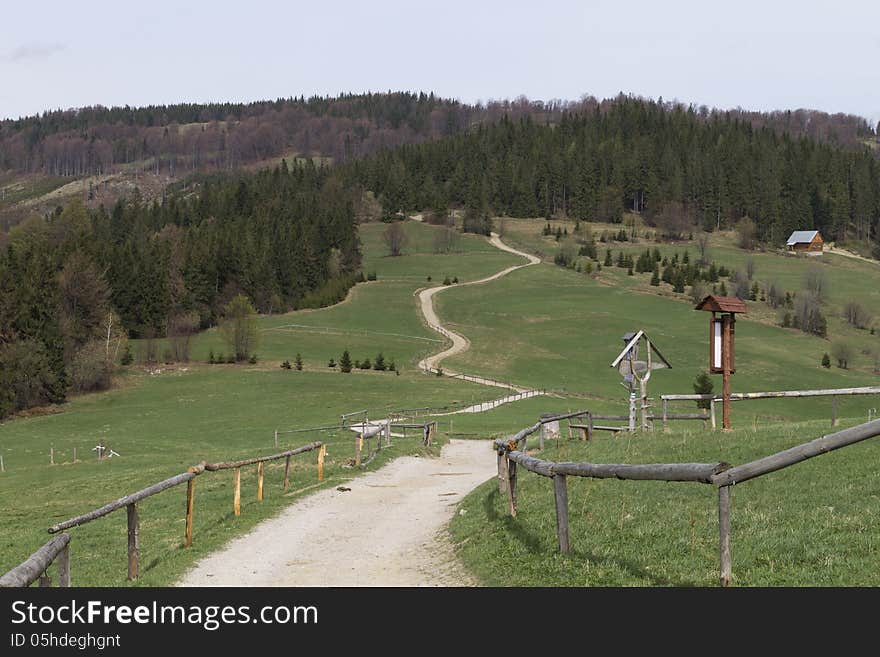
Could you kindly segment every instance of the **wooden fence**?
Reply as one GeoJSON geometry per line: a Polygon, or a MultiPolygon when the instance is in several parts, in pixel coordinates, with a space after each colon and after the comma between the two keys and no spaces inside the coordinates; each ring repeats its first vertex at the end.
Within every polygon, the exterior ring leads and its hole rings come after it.
{"type": "Polygon", "coordinates": [[[718,487],[720,584],[725,587],[730,584],[732,573],[730,520],[730,487],[834,450],[880,435],[880,420],[873,420],[845,430],[830,434],[763,458],[735,467],[723,462],[707,463],[621,464],[597,464],[585,462],[552,462],[532,457],[526,453],[526,438],[540,429],[543,424],[583,415],[582,411],[577,413],[542,418],[538,423],[521,431],[509,439],[496,440],[499,491],[506,495],[509,516],[517,516],[517,467],[521,466],[528,471],[552,479],[555,499],[558,547],[563,554],[570,551],[568,512],[567,477],[609,478],[674,482],[693,482],[712,485],[718,487]]]}
{"type": "MultiPolygon", "coordinates": [[[[880,386],[868,386],[852,388],[779,391],[740,393],[731,393],[731,401],[741,401],[763,399],[794,398],[825,396],[832,396],[832,406],[831,427],[838,426],[838,397],[843,396],[866,395],[880,395],[880,386]]],[[[723,400],[721,395],[709,393],[707,394],[673,394],[661,395],[663,414],[663,426],[665,430],[667,419],[677,419],[675,416],[668,414],[668,403],[676,401],[689,401],[708,400],[710,404],[709,417],[712,429],[716,428],[715,404],[723,400]]]]}
{"type": "Polygon", "coordinates": [[[195,480],[201,473],[233,469],[233,511],[236,516],[240,516],[241,485],[241,468],[250,465],[257,465],[257,501],[262,503],[264,484],[264,463],[285,458],[283,490],[288,490],[291,457],[307,452],[317,450],[318,481],[323,481],[323,469],[326,447],[322,442],[313,442],[306,445],[272,455],[227,462],[213,463],[202,462],[189,468],[184,472],[108,503],[98,508],[56,524],[47,529],[50,534],[57,534],[26,561],[0,578],[0,586],[28,586],[40,577],[42,582],[49,579],[45,574],[49,565],[57,558],[59,586],[70,586],[69,548],[70,534],[59,532],[88,523],[123,508],[127,509],[128,537],[128,580],[133,581],[139,577],[140,547],[140,530],[138,503],[147,498],[182,484],[187,483],[186,495],[184,547],[191,547],[193,539],[193,521],[195,501],[195,480]]]}

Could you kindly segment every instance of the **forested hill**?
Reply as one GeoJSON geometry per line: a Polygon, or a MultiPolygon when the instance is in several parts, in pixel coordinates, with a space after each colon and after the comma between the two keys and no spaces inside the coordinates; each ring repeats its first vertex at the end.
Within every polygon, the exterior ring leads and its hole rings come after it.
{"type": "Polygon", "coordinates": [[[693,108],[668,107],[656,102],[622,97],[608,107],[563,115],[555,125],[540,124],[527,116],[519,120],[508,119],[441,141],[405,146],[349,165],[353,176],[381,196],[386,213],[415,208],[444,209],[451,205],[466,205],[472,230],[486,230],[485,220],[493,213],[518,217],[553,216],[559,213],[583,219],[621,221],[624,210],[635,210],[670,233],[731,227],[747,216],[756,224],[757,238],[778,247],[794,229],[820,228],[827,239],[877,239],[880,213],[880,163],[866,148],[846,149],[753,126],[736,115],[720,114],[705,116],[693,108]]]}
{"type": "Polygon", "coordinates": [[[284,165],[252,175],[218,176],[200,181],[197,195],[187,188],[171,195],[162,203],[146,203],[136,196],[109,210],[88,210],[77,200],[48,218],[33,217],[13,228],[0,248],[0,419],[12,411],[63,400],[69,389],[79,392],[108,387],[113,366],[121,355],[110,348],[125,338],[163,336],[186,342],[195,331],[213,325],[228,303],[242,294],[261,312],[276,312],[307,305],[324,306],[342,299],[360,270],[360,253],[351,199],[331,171],[306,164],[289,169],[284,165]]]}
{"type": "MultiPolygon", "coordinates": [[[[292,153],[333,158],[336,163],[397,146],[455,135],[473,126],[495,123],[502,115],[514,119],[530,115],[536,123],[557,123],[566,112],[606,111],[627,99],[624,95],[600,101],[588,96],[574,102],[514,100],[470,105],[424,93],[392,92],[331,97],[293,98],[247,103],[183,104],[141,107],[90,107],[46,112],[38,116],[0,121],[0,171],[77,177],[137,169],[159,175],[178,176],[197,170],[226,170],[292,153]]],[[[707,122],[723,115],[736,118],[755,127],[767,127],[779,134],[785,133],[849,147],[860,146],[875,133],[862,117],[805,110],[764,113],[739,110],[724,112],[695,106],[694,115],[707,122]]],[[[663,103],[670,110],[675,104],[663,103]]]]}

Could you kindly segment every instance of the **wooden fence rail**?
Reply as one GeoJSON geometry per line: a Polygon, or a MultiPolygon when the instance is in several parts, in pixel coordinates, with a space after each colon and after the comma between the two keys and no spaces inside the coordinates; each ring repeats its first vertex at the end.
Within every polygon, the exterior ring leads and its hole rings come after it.
{"type": "MultiPolygon", "coordinates": [[[[322,442],[313,442],[306,445],[268,456],[216,463],[202,462],[189,468],[186,472],[171,477],[131,494],[127,495],[86,513],[48,527],[49,534],[57,534],[67,529],[85,524],[123,508],[127,508],[128,579],[133,581],[139,577],[140,549],[140,530],[138,502],[181,484],[187,483],[186,493],[184,547],[191,547],[193,536],[193,520],[195,500],[195,478],[207,471],[211,472],[229,469],[233,469],[233,511],[236,516],[240,515],[240,475],[242,467],[256,464],[258,476],[257,489],[257,501],[263,501],[264,463],[285,458],[283,489],[289,488],[290,457],[318,449],[318,481],[323,480],[323,469],[326,447],[322,442]]],[[[2,585],[13,586],[26,586],[34,581],[58,555],[59,581],[62,586],[69,585],[69,563],[66,546],[70,539],[69,534],[60,534],[47,543],[27,561],[0,578],[0,582],[13,582],[2,585]],[[41,570],[26,584],[14,583],[25,581],[41,565],[41,570]]]]}
{"type": "MultiPolygon", "coordinates": [[[[753,392],[737,393],[731,393],[730,397],[731,401],[742,401],[762,399],[797,398],[825,396],[832,396],[832,408],[831,427],[838,426],[838,397],[842,396],[865,395],[880,395],[880,385],[848,388],[753,392]]],[[[715,414],[715,404],[723,399],[721,395],[710,393],[703,394],[669,394],[661,395],[664,418],[666,420],[668,401],[694,401],[705,400],[710,402],[709,414],[712,428],[716,429],[715,414]]]]}
{"type": "Polygon", "coordinates": [[[39,579],[41,587],[50,585],[50,580],[45,574],[52,563],[57,561],[58,577],[58,586],[65,587],[70,587],[70,569],[69,552],[70,534],[63,533],[53,537],[21,564],[0,577],[0,588],[13,587],[27,587],[39,579]]]}
{"type": "Polygon", "coordinates": [[[546,417],[531,427],[527,427],[508,439],[498,439],[494,441],[497,453],[499,491],[507,496],[508,513],[515,518],[517,514],[517,466],[553,480],[557,526],[557,539],[560,553],[570,552],[570,535],[568,521],[567,477],[612,478],[623,480],[648,480],[672,482],[694,482],[718,486],[719,524],[719,581],[722,586],[729,585],[732,575],[730,514],[730,487],[793,465],[803,461],[880,435],[880,419],[827,435],[766,457],[733,467],[724,462],[705,463],[631,464],[598,464],[586,462],[554,462],[536,458],[525,453],[525,440],[544,424],[568,417],[576,417],[586,412],[581,412],[560,416],[546,417]]]}

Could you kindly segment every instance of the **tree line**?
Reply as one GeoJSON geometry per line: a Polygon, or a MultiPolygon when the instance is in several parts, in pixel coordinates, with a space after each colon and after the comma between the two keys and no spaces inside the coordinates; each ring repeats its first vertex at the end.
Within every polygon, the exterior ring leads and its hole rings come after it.
{"type": "MultiPolygon", "coordinates": [[[[492,125],[505,117],[514,121],[528,116],[538,125],[557,124],[572,113],[608,112],[612,107],[632,100],[625,96],[599,100],[589,95],[577,101],[531,101],[524,97],[474,106],[424,93],[390,92],[377,94],[345,94],[334,97],[293,97],[247,103],[188,103],[139,107],[93,107],[48,111],[36,116],[0,121],[0,169],[59,176],[97,175],[133,169],[174,176],[196,171],[232,169],[294,151],[305,156],[317,155],[329,157],[338,162],[369,155],[379,150],[458,134],[480,125],[492,125]]],[[[804,137],[841,146],[856,147],[876,135],[863,117],[806,110],[779,112],[751,112],[739,109],[726,112],[691,106],[692,115],[705,124],[725,118],[796,138],[804,137]]],[[[681,106],[659,100],[655,104],[666,113],[681,106]]]]}
{"type": "MultiPolygon", "coordinates": [[[[211,175],[170,193],[163,202],[145,203],[137,194],[109,209],[87,210],[78,200],[46,217],[33,217],[13,228],[0,249],[0,416],[35,405],[63,401],[67,392],[107,388],[114,363],[124,350],[125,338],[169,337],[171,347],[182,352],[190,334],[217,323],[225,310],[247,302],[261,312],[279,312],[299,307],[327,305],[341,299],[360,274],[360,252],[351,196],[331,170],[307,164],[291,167],[283,163],[276,168],[249,175],[211,175]]],[[[236,359],[247,358],[252,350],[237,344],[236,359]]]]}
{"type": "Polygon", "coordinates": [[[570,217],[620,223],[626,210],[638,212],[665,234],[683,233],[696,226],[708,230],[732,228],[745,218],[755,224],[755,239],[778,246],[796,229],[818,228],[828,240],[877,239],[880,210],[880,164],[867,147],[846,149],[762,127],[757,128],[734,113],[701,115],[698,109],[620,96],[612,105],[583,112],[564,112],[557,124],[538,123],[527,115],[515,121],[503,115],[495,125],[484,125],[444,140],[402,146],[350,164],[351,176],[379,194],[386,216],[405,210],[431,208],[442,214],[448,206],[465,206],[465,221],[476,232],[488,232],[491,213],[519,217],[570,217]]]}

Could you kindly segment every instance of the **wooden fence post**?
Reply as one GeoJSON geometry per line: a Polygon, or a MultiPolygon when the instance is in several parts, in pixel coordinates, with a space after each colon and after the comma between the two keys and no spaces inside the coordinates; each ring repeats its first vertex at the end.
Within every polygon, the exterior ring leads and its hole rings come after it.
{"type": "Polygon", "coordinates": [[[139,523],[137,503],[127,505],[128,532],[128,580],[133,581],[137,579],[139,575],[139,523]]]}
{"type": "Polygon", "coordinates": [[[70,564],[69,543],[62,548],[56,558],[56,562],[58,570],[58,587],[70,587],[70,564]]]}
{"type": "Polygon", "coordinates": [[[587,440],[592,442],[593,436],[593,416],[590,411],[587,415],[587,440]]]}
{"type": "Polygon", "coordinates": [[[283,490],[287,491],[289,487],[289,474],[290,470],[291,456],[287,456],[285,460],[285,466],[283,484],[283,490]]]}
{"type": "Polygon", "coordinates": [[[497,456],[498,481],[499,489],[499,493],[505,494],[509,483],[508,478],[507,465],[508,461],[507,456],[503,449],[498,451],[497,456]]]}
{"type": "Polygon", "coordinates": [[[662,431],[666,432],[667,428],[668,401],[668,400],[664,399],[662,401],[662,431]]]}
{"type": "Polygon", "coordinates": [[[257,488],[257,501],[262,503],[263,499],[263,494],[264,472],[264,464],[262,461],[257,464],[257,473],[258,477],[257,488]]]}
{"type": "Polygon", "coordinates": [[[506,458],[505,454],[505,459],[507,463],[508,477],[508,485],[507,489],[508,495],[508,509],[511,517],[516,517],[517,513],[516,481],[517,473],[517,463],[506,458]]]}
{"type": "Polygon", "coordinates": [[[241,486],[240,467],[233,468],[233,484],[234,488],[233,497],[233,510],[235,516],[240,516],[241,510],[240,508],[241,486]]]}
{"type": "Polygon", "coordinates": [[[187,482],[186,503],[186,511],[185,538],[184,547],[192,547],[193,523],[194,497],[195,477],[187,482]]]}
{"type": "Polygon", "coordinates": [[[721,486],[719,489],[719,514],[720,554],[720,586],[725,587],[730,584],[732,573],[730,542],[730,486],[721,486]]]}
{"type": "Polygon", "coordinates": [[[714,398],[710,400],[710,422],[713,432],[716,428],[716,423],[715,402],[714,398]]]}
{"type": "Polygon", "coordinates": [[[566,475],[555,474],[553,478],[557,524],[557,535],[560,552],[565,554],[570,552],[568,510],[567,490],[566,475]]]}
{"type": "Polygon", "coordinates": [[[355,446],[355,466],[360,466],[361,462],[361,454],[363,443],[363,438],[362,434],[357,434],[355,446]]]}
{"type": "Polygon", "coordinates": [[[276,429],[274,432],[274,447],[277,448],[278,448],[279,443],[278,442],[278,432],[276,429]]]}
{"type": "Polygon", "coordinates": [[[326,452],[326,445],[322,444],[318,451],[317,463],[318,475],[318,481],[323,481],[324,477],[324,464],[326,452]]]}
{"type": "Polygon", "coordinates": [[[47,572],[45,572],[39,576],[39,587],[42,588],[51,587],[52,583],[51,575],[50,577],[47,572]]]}
{"type": "Polygon", "coordinates": [[[50,447],[50,465],[54,465],[55,464],[54,459],[54,447],[50,447]]]}
{"type": "Polygon", "coordinates": [[[834,427],[838,425],[838,398],[836,395],[832,397],[832,411],[831,426],[834,427]]]}

